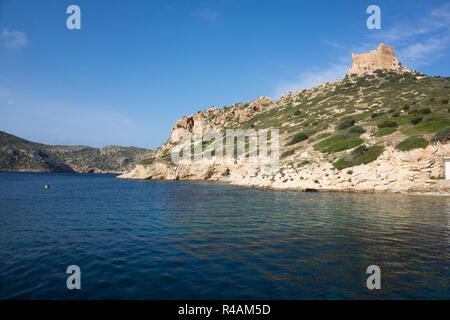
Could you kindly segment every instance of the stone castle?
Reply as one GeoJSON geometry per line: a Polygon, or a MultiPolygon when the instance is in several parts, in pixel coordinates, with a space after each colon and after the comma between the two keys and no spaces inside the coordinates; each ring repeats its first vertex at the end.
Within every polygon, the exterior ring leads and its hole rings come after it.
{"type": "Polygon", "coordinates": [[[366,73],[371,73],[379,69],[389,69],[402,72],[407,71],[411,71],[400,63],[395,56],[393,47],[381,43],[376,50],[371,51],[367,53],[356,54],[352,54],[352,58],[353,62],[347,74],[356,74],[360,75],[366,73]]]}

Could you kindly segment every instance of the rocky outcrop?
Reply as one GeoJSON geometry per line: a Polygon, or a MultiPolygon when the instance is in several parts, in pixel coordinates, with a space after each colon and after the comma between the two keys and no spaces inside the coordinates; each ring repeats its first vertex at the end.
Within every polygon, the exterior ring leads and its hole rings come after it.
{"type": "Polygon", "coordinates": [[[236,185],[288,190],[347,191],[380,192],[386,191],[397,192],[417,192],[450,195],[450,181],[436,179],[444,176],[442,155],[450,150],[450,144],[443,145],[438,144],[429,146],[425,149],[416,149],[406,152],[402,152],[390,147],[374,162],[342,170],[337,170],[329,163],[321,163],[303,167],[299,169],[292,166],[287,166],[283,168],[273,176],[258,172],[246,176],[240,179],[231,182],[236,185]]]}
{"type": "Polygon", "coordinates": [[[400,72],[411,71],[405,67],[399,62],[395,56],[393,47],[381,43],[376,50],[371,51],[367,53],[356,54],[352,54],[352,65],[349,70],[347,74],[356,74],[360,75],[366,73],[372,73],[376,70],[383,69],[395,70],[400,72]]]}
{"type": "Polygon", "coordinates": [[[246,104],[239,103],[227,108],[218,109],[217,107],[212,107],[192,115],[186,116],[176,121],[172,128],[171,135],[168,141],[170,143],[175,144],[181,141],[186,133],[193,133],[195,128],[199,128],[200,132],[195,132],[199,134],[204,134],[208,129],[220,127],[226,123],[235,120],[239,122],[243,122],[248,120],[256,114],[269,109],[268,105],[272,102],[270,97],[259,97],[246,104]]]}
{"type": "Polygon", "coordinates": [[[239,120],[240,122],[244,122],[250,119],[254,114],[259,112],[263,110],[265,105],[270,104],[272,98],[268,97],[258,97],[258,98],[250,102],[247,107],[244,108],[238,112],[239,120]]]}

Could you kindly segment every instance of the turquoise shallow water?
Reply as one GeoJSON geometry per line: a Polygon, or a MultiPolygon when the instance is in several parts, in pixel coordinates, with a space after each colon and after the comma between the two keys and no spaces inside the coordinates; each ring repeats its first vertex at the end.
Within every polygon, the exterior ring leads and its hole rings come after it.
{"type": "Polygon", "coordinates": [[[115,179],[114,175],[86,175],[55,173],[0,173],[0,299],[7,299],[256,299],[423,299],[450,298],[448,260],[450,199],[441,197],[376,194],[278,192],[241,188],[215,183],[141,181],[127,181],[115,179]],[[372,264],[380,265],[382,289],[377,291],[367,290],[365,269],[372,264]],[[66,285],[66,267],[73,264],[81,267],[81,290],[67,290],[66,285]],[[43,188],[46,183],[52,185],[49,191],[43,188]]]}

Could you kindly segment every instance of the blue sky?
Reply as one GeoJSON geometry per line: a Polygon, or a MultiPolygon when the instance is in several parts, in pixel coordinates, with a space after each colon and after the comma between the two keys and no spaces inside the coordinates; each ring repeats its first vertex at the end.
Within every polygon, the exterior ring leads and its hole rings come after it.
{"type": "Polygon", "coordinates": [[[0,129],[33,141],[51,144],[82,144],[96,146],[114,144],[156,148],[167,139],[173,124],[178,118],[212,106],[223,106],[251,100],[262,95],[276,98],[286,91],[292,91],[341,78],[351,65],[351,54],[373,50],[381,42],[394,46],[398,58],[406,67],[432,75],[450,76],[450,2],[437,0],[415,1],[256,1],[246,0],[186,1],[56,0],[50,1],[0,0],[0,129]],[[76,3],[81,9],[81,30],[68,30],[66,26],[66,7],[76,3]],[[381,30],[368,30],[366,7],[376,3],[381,9],[381,30]]]}

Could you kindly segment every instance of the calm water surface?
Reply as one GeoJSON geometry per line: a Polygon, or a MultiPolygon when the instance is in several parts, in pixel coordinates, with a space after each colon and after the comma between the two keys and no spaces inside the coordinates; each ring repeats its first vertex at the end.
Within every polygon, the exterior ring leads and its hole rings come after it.
{"type": "Polygon", "coordinates": [[[413,299],[450,298],[448,266],[450,199],[443,197],[392,195],[278,192],[241,188],[215,183],[137,181],[118,180],[112,175],[44,174],[36,173],[0,173],[0,299],[231,299],[371,299],[392,298],[413,299]],[[379,265],[382,271],[382,290],[371,291],[366,288],[366,267],[373,264],[379,265]],[[82,289],[69,291],[66,287],[66,267],[73,264],[80,265],[82,289]],[[48,191],[42,187],[46,184],[52,185],[48,191]]]}

